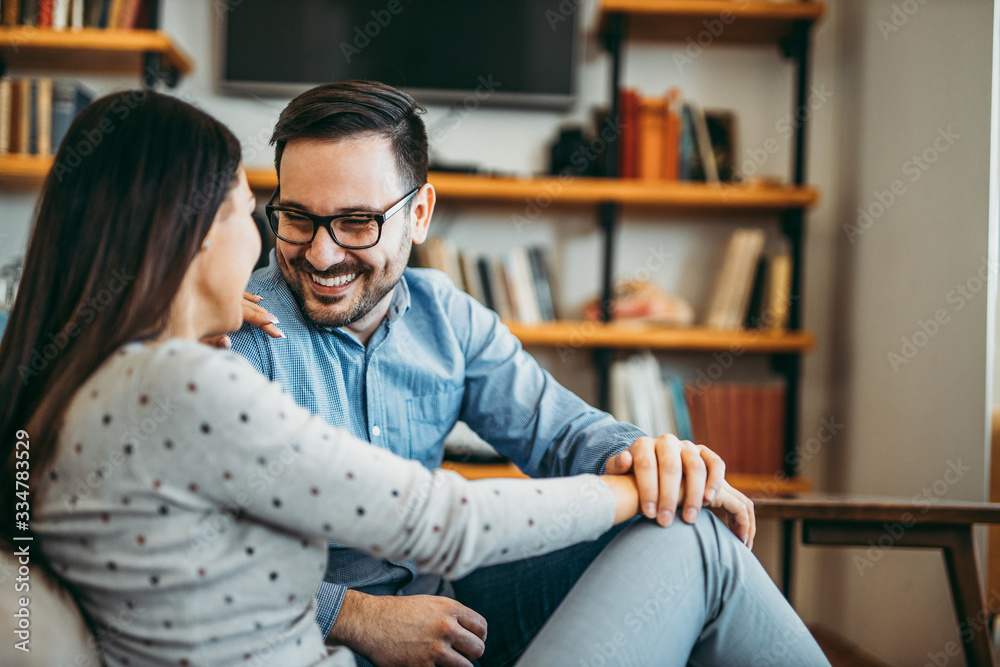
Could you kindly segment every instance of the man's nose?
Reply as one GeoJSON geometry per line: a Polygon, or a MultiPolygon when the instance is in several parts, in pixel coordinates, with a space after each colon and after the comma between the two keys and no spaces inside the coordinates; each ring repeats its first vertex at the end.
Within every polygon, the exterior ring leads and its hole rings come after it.
{"type": "Polygon", "coordinates": [[[318,228],[306,254],[306,258],[316,270],[323,271],[343,261],[346,257],[346,251],[334,242],[329,232],[324,228],[318,228]]]}

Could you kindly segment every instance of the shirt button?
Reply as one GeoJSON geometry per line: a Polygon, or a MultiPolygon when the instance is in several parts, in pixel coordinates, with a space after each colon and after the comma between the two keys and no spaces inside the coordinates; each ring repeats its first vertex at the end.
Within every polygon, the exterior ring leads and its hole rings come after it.
{"type": "Polygon", "coordinates": [[[372,432],[373,436],[378,436],[381,434],[381,430],[379,426],[376,425],[372,427],[372,432]]]}

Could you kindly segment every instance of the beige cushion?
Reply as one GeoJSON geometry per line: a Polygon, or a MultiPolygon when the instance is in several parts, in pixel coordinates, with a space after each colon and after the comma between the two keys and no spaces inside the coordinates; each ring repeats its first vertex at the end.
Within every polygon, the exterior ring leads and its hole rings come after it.
{"type": "MultiPolygon", "coordinates": [[[[27,667],[54,667],[58,666],[87,667],[102,665],[95,650],[96,642],[83,620],[75,601],[60,585],[44,575],[39,567],[29,564],[28,582],[17,582],[20,564],[14,554],[21,544],[29,544],[29,554],[37,550],[37,542],[21,542],[12,548],[7,545],[0,545],[0,605],[0,615],[4,640],[0,644],[0,665],[15,665],[27,667]],[[24,613],[20,603],[22,598],[27,598],[28,647],[31,652],[24,652],[15,646],[23,640],[17,634],[20,619],[15,614],[24,613]],[[30,590],[18,591],[17,586],[28,583],[30,590]]],[[[38,557],[29,555],[30,562],[38,557]]]]}

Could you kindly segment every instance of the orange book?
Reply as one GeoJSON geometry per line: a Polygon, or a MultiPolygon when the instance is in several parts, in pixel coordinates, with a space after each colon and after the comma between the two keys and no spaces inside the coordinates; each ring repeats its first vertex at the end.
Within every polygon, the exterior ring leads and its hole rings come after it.
{"type": "Polygon", "coordinates": [[[664,117],[666,113],[666,102],[662,99],[641,99],[639,104],[638,177],[647,180],[660,180],[662,176],[664,117]]]}
{"type": "Polygon", "coordinates": [[[20,3],[15,0],[10,0],[3,3],[2,12],[3,25],[10,27],[18,26],[20,3]]]}
{"type": "Polygon", "coordinates": [[[668,181],[677,181],[679,172],[679,150],[681,127],[681,118],[680,113],[682,98],[680,90],[672,87],[667,94],[665,102],[663,137],[663,152],[662,179],[668,181]]]}

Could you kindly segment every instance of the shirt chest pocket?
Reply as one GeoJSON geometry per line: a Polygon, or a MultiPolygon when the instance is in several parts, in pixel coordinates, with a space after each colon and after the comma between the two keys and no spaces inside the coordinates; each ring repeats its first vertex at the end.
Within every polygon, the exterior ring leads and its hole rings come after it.
{"type": "Polygon", "coordinates": [[[452,389],[421,396],[414,396],[407,399],[407,416],[409,427],[410,458],[416,460],[433,469],[439,466],[443,455],[443,441],[458,419],[464,394],[464,386],[452,389]]]}

